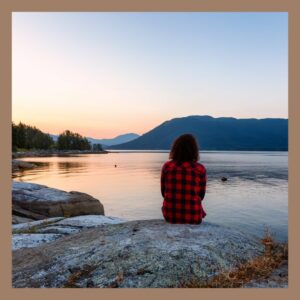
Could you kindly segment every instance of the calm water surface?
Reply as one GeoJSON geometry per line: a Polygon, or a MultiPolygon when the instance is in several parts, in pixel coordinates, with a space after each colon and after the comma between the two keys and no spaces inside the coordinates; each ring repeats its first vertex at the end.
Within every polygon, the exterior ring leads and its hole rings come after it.
{"type": "MultiPolygon", "coordinates": [[[[204,221],[232,226],[259,236],[263,235],[266,225],[274,232],[277,239],[282,240],[287,240],[288,221],[288,152],[202,152],[201,161],[207,168],[208,178],[207,193],[203,203],[207,216],[204,221]],[[228,182],[223,182],[219,179],[223,176],[228,177],[228,182]]],[[[14,180],[32,182],[68,191],[74,190],[87,193],[98,199],[103,203],[106,215],[122,217],[129,220],[140,219],[162,218],[161,212],[162,198],[160,194],[160,172],[162,165],[167,159],[169,153],[153,152],[122,152],[118,153],[81,155],[74,157],[23,158],[23,160],[39,163],[39,167],[34,169],[20,172],[14,174],[14,180]]]]}

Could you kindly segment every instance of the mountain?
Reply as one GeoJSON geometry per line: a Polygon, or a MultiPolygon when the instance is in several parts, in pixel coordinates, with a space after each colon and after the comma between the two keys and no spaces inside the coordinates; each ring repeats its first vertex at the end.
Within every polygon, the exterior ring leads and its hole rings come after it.
{"type": "Polygon", "coordinates": [[[58,139],[58,135],[50,134],[51,138],[56,142],[58,139]]]}
{"type": "MultiPolygon", "coordinates": [[[[139,135],[134,133],[129,133],[127,134],[123,134],[111,139],[97,139],[89,137],[87,137],[90,143],[95,144],[100,144],[105,148],[109,146],[110,146],[127,142],[131,141],[139,137],[139,135]]],[[[52,137],[54,141],[57,141],[58,137],[58,135],[55,135],[51,134],[50,136],[52,137]]]]}
{"type": "Polygon", "coordinates": [[[126,134],[123,134],[111,139],[96,139],[88,137],[87,139],[93,144],[98,143],[99,143],[104,146],[110,146],[128,142],[133,140],[139,137],[139,135],[134,133],[130,133],[126,134]]]}
{"type": "Polygon", "coordinates": [[[239,119],[226,117],[216,118],[209,116],[187,116],[189,117],[176,118],[165,122],[132,141],[109,147],[109,149],[138,150],[167,150],[171,147],[173,140],[183,133],[191,133],[197,138],[202,150],[233,150],[266,151],[288,151],[288,119],[277,119],[273,118],[261,119],[239,119]]]}

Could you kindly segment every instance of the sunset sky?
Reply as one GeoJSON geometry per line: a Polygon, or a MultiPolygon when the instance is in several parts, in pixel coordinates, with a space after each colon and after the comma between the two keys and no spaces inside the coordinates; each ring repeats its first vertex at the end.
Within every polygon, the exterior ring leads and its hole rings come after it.
{"type": "Polygon", "coordinates": [[[37,127],[46,132],[57,134],[67,129],[95,138],[110,138],[123,133],[134,132],[140,134],[144,133],[168,119],[192,115],[210,115],[215,117],[226,116],[244,118],[288,117],[288,13],[95,13],[75,13],[13,13],[13,79],[12,116],[14,123],[20,121],[37,127]]]}

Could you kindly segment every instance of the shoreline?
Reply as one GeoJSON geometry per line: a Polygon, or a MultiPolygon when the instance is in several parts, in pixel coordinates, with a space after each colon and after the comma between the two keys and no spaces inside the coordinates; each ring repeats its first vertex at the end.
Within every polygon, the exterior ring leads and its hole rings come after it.
{"type": "MultiPolygon", "coordinates": [[[[62,157],[73,156],[84,154],[98,154],[121,153],[169,153],[170,150],[159,149],[149,150],[120,150],[108,149],[103,151],[81,150],[32,150],[21,152],[12,152],[12,159],[32,157],[47,157],[58,156],[62,157]]],[[[288,150],[230,150],[201,150],[200,153],[240,153],[244,154],[251,153],[249,154],[262,153],[288,153],[288,150]]]]}
{"type": "Polygon", "coordinates": [[[105,150],[101,151],[83,150],[31,150],[33,151],[16,152],[12,152],[12,159],[22,158],[31,157],[46,157],[59,156],[63,157],[68,156],[74,156],[82,154],[105,154],[109,153],[109,152],[105,150]]]}

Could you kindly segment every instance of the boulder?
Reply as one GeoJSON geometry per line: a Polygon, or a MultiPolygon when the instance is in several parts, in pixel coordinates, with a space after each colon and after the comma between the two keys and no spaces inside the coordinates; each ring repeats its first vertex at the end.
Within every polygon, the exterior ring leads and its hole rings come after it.
{"type": "Polygon", "coordinates": [[[45,216],[31,211],[20,207],[15,203],[13,203],[12,208],[13,221],[14,220],[15,220],[19,223],[23,223],[22,220],[25,219],[25,220],[27,219],[29,220],[24,222],[39,220],[45,219],[45,216]]]}
{"type": "MultiPolygon", "coordinates": [[[[264,248],[259,239],[248,235],[240,231],[205,222],[200,225],[192,225],[170,224],[162,220],[143,220],[139,221],[131,221],[118,224],[108,224],[80,231],[32,248],[25,248],[13,251],[13,287],[137,287],[179,287],[187,281],[205,282],[212,277],[223,271],[230,270],[239,264],[247,261],[263,253],[264,248]]],[[[56,226],[79,226],[79,220],[64,219],[56,222],[56,226]]],[[[95,220],[86,221],[82,223],[95,226],[95,220]]]]}
{"type": "Polygon", "coordinates": [[[42,185],[24,182],[18,182],[14,181],[12,189],[12,206],[13,214],[19,216],[36,220],[52,217],[68,217],[82,215],[104,215],[104,208],[100,201],[87,194],[74,191],[68,192],[49,187],[42,185]]]}
{"type": "Polygon", "coordinates": [[[37,166],[35,164],[24,161],[13,159],[12,162],[12,171],[17,171],[25,169],[31,169],[37,166]]]}

